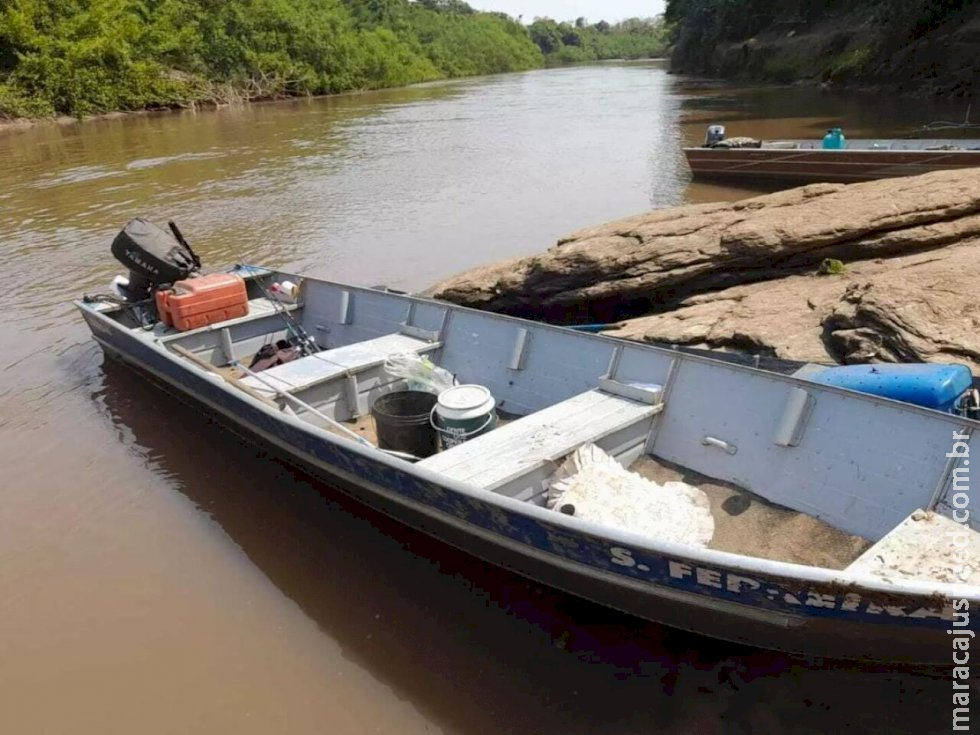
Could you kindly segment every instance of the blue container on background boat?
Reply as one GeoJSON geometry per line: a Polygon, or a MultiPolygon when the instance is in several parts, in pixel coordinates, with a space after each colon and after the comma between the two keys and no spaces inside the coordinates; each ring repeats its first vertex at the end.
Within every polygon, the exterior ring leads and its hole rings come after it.
{"type": "Polygon", "coordinates": [[[842,150],[846,148],[846,139],[841,128],[836,127],[831,129],[830,129],[823,139],[822,147],[826,150],[842,150]]]}
{"type": "Polygon", "coordinates": [[[839,387],[908,403],[945,412],[954,413],[961,395],[973,387],[973,374],[967,366],[954,364],[875,364],[834,367],[815,374],[809,379],[820,384],[839,387]]]}

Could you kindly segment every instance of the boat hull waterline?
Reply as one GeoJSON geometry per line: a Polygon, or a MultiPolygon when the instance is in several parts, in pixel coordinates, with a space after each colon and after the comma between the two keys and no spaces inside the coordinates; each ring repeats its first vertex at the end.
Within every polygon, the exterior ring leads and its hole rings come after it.
{"type": "Polygon", "coordinates": [[[970,168],[980,166],[980,151],[968,150],[841,150],[758,148],[711,148],[700,147],[683,149],[694,178],[739,179],[770,179],[801,182],[852,182],[918,175],[939,170],[970,168]]]}

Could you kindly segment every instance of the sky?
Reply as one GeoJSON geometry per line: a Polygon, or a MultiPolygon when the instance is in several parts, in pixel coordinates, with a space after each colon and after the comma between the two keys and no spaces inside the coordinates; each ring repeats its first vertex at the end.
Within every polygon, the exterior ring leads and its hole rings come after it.
{"type": "Polygon", "coordinates": [[[530,22],[535,16],[544,16],[560,20],[574,20],[582,15],[592,23],[602,20],[614,22],[631,17],[651,17],[663,12],[664,6],[663,0],[467,0],[468,4],[477,9],[499,11],[515,17],[522,15],[525,22],[530,22]]]}

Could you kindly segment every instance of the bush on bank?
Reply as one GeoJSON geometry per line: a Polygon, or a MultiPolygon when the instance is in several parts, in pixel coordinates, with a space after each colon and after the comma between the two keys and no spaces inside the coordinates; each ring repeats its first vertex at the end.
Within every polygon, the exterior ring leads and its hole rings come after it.
{"type": "Polygon", "coordinates": [[[603,22],[590,25],[582,17],[574,24],[538,19],[529,27],[501,13],[478,12],[459,0],[148,0],[6,0],[0,7],[0,118],[38,117],[188,106],[200,102],[222,102],[392,87],[445,78],[518,71],[553,63],[658,56],[666,50],[668,34],[662,20],[633,19],[613,25],[603,22]]]}
{"type": "Polygon", "coordinates": [[[458,0],[273,0],[9,0],[0,11],[0,117],[37,117],[56,114],[81,115],[111,111],[183,106],[200,101],[332,93],[395,86],[455,76],[513,71],[541,66],[542,56],[522,25],[502,15],[476,12],[458,0]]]}

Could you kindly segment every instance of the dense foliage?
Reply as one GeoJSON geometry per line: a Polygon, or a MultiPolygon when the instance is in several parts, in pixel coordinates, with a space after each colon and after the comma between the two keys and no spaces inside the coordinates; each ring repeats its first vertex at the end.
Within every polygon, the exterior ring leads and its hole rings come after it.
{"type": "Polygon", "coordinates": [[[196,101],[327,93],[394,86],[454,76],[513,71],[541,66],[542,56],[523,26],[501,14],[477,12],[458,0],[221,0],[4,0],[0,14],[0,117],[70,115],[186,105],[196,101]]]}
{"type": "Polygon", "coordinates": [[[973,4],[976,0],[944,0],[940,2],[924,2],[920,0],[865,0],[858,6],[850,0],[667,0],[665,17],[681,31],[706,30],[715,38],[722,40],[744,39],[764,29],[775,21],[804,23],[823,20],[848,13],[859,7],[869,24],[887,25],[896,31],[913,37],[936,27],[946,19],[973,4]]]}
{"type": "Polygon", "coordinates": [[[650,58],[663,55],[668,48],[669,33],[663,19],[631,19],[612,25],[603,21],[589,25],[584,18],[579,18],[574,24],[557,22],[547,18],[537,18],[529,27],[531,38],[550,62],[574,62],[621,58],[625,59],[650,58]]]}
{"type": "MultiPolygon", "coordinates": [[[[977,0],[949,0],[925,2],[921,0],[862,0],[861,4],[849,0],[667,0],[665,18],[673,33],[672,39],[676,44],[673,58],[679,67],[698,69],[719,43],[748,40],[765,31],[783,35],[838,21],[846,28],[862,32],[875,39],[875,48],[850,49],[849,55],[868,65],[901,47],[914,42],[952,21],[977,4],[977,0]]],[[[843,55],[836,62],[854,65],[855,60],[843,55]]],[[[838,53],[831,43],[824,55],[838,53]]]]}
{"type": "Polygon", "coordinates": [[[614,25],[602,22],[591,25],[581,19],[573,25],[540,18],[528,28],[502,14],[476,11],[460,0],[139,0],[1,0],[0,5],[0,117],[39,117],[57,114],[80,115],[110,111],[184,106],[203,101],[224,101],[326,93],[397,86],[442,78],[523,70],[540,66],[544,61],[565,62],[654,56],[665,52],[668,34],[662,21],[633,19],[614,25]]]}

